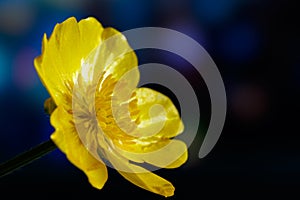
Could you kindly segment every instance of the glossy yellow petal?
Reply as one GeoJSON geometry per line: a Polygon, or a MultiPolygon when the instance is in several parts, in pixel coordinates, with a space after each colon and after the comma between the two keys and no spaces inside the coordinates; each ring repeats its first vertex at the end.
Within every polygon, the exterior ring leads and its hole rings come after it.
{"type": "Polygon", "coordinates": [[[65,133],[70,134],[72,134],[74,131],[75,130],[73,125],[72,124],[72,120],[71,116],[67,113],[63,107],[64,106],[59,106],[53,111],[50,118],[51,124],[55,129],[55,131],[51,136],[51,138],[60,150],[65,153],[68,151],[68,142],[65,133]]]}
{"type": "MultiPolygon", "coordinates": [[[[130,143],[116,144],[123,150],[135,153],[143,153],[156,151],[169,143],[169,138],[173,138],[182,132],[184,127],[177,110],[170,99],[166,96],[160,93],[148,88],[140,88],[135,91],[135,97],[134,103],[130,104],[129,108],[131,115],[132,119],[132,123],[136,123],[136,128],[131,132],[125,132],[124,135],[130,135],[134,137],[130,143]]],[[[125,106],[124,110],[127,108],[125,106]]],[[[118,111],[121,113],[123,111],[118,111]]],[[[125,126],[129,126],[128,124],[125,126]]]]}
{"type": "Polygon", "coordinates": [[[80,33],[80,42],[81,46],[80,50],[83,51],[80,53],[84,56],[81,57],[84,58],[97,46],[101,43],[102,39],[101,36],[104,29],[103,28],[101,24],[96,19],[92,17],[88,17],[88,18],[80,20],[78,24],[80,33]]]}
{"type": "MultiPolygon", "coordinates": [[[[91,51],[87,57],[83,59],[81,72],[85,80],[89,82],[98,83],[100,87],[99,90],[103,89],[108,90],[101,85],[107,78],[111,79],[115,82],[120,81],[121,77],[123,83],[129,83],[135,87],[137,86],[139,79],[139,72],[137,66],[137,58],[134,52],[130,47],[125,38],[122,34],[114,29],[110,28],[105,28],[102,35],[101,42],[95,49],[91,51]],[[127,74],[127,77],[122,77],[130,71],[130,78],[127,74]]],[[[111,92],[115,88],[111,87],[111,92]]]]}
{"type": "Polygon", "coordinates": [[[187,161],[188,155],[187,147],[185,143],[179,140],[174,139],[169,141],[169,143],[154,151],[150,152],[141,153],[137,153],[126,151],[123,150],[117,147],[117,151],[122,155],[128,159],[135,162],[141,163],[145,162],[153,165],[160,168],[175,168],[179,167],[187,161]]]}
{"type": "Polygon", "coordinates": [[[113,76],[117,81],[127,72],[131,70],[135,70],[136,78],[139,78],[139,73],[137,68],[138,64],[136,55],[128,43],[124,35],[112,28],[107,28],[103,30],[102,38],[103,42],[101,45],[103,49],[101,54],[98,55],[105,60],[104,67],[105,65],[104,71],[113,76]]]}
{"type": "Polygon", "coordinates": [[[51,138],[60,149],[62,151],[65,153],[69,161],[71,162],[80,169],[86,174],[90,183],[96,188],[101,189],[104,185],[108,178],[107,171],[105,164],[91,155],[90,153],[82,143],[75,129],[74,124],[72,120],[72,116],[60,105],[51,115],[51,124],[56,128],[55,132],[51,136],[51,138]]]}
{"type": "Polygon", "coordinates": [[[172,101],[166,96],[158,92],[148,88],[138,88],[136,91],[137,106],[137,110],[139,110],[139,114],[138,116],[140,123],[138,129],[140,136],[150,136],[166,138],[171,138],[176,136],[182,132],[184,127],[177,110],[172,101]]]}
{"type": "Polygon", "coordinates": [[[81,60],[86,57],[97,46],[101,40],[101,36],[103,29],[100,23],[93,18],[88,18],[77,23],[76,18],[72,17],[59,24],[56,25],[48,41],[45,35],[43,41],[42,54],[35,59],[34,63],[38,73],[43,83],[48,90],[51,96],[57,105],[66,102],[65,97],[71,95],[74,79],[81,68],[81,60]]]}
{"type": "MultiPolygon", "coordinates": [[[[183,124],[176,108],[168,97],[156,91],[146,88],[140,88],[136,90],[135,97],[138,103],[134,104],[131,104],[131,113],[138,111],[135,117],[140,121],[135,131],[124,133],[136,136],[129,144],[124,142],[116,145],[116,150],[128,159],[139,163],[146,162],[161,168],[173,168],[181,166],[187,159],[187,148],[184,142],[174,139],[170,139],[177,135],[183,131],[183,124]]],[[[129,121],[126,125],[130,124],[129,121]]]]}
{"type": "Polygon", "coordinates": [[[174,187],[170,182],[155,174],[139,166],[132,164],[123,158],[117,156],[110,152],[107,152],[107,156],[109,160],[112,164],[124,178],[136,185],[144,189],[152,192],[166,197],[173,196],[175,188],[174,187]]]}
{"type": "Polygon", "coordinates": [[[82,60],[82,65],[81,74],[84,80],[92,84],[98,84],[99,88],[99,93],[105,93],[105,95],[109,95],[118,96],[118,101],[120,101],[115,104],[128,100],[128,94],[131,94],[136,87],[138,83],[139,79],[139,72],[137,66],[137,58],[135,52],[131,48],[126,39],[121,33],[116,30],[112,28],[105,28],[102,33],[101,37],[101,41],[97,47],[91,51],[87,57],[82,60]],[[102,83],[107,83],[108,81],[110,85],[108,86],[102,83]]]}
{"type": "MultiPolygon", "coordinates": [[[[131,173],[127,172],[119,172],[123,177],[132,183],[144,189],[157,194],[161,195],[165,197],[169,197],[174,195],[175,188],[174,187],[170,182],[155,174],[147,171],[146,169],[144,173],[137,173],[133,171],[137,170],[136,168],[140,168],[140,167],[130,164],[128,165],[130,165],[133,172],[131,173]]],[[[140,171],[142,169],[137,169],[140,171]]]]}
{"type": "Polygon", "coordinates": [[[39,75],[40,79],[45,87],[47,88],[46,85],[46,83],[44,82],[42,66],[45,49],[45,45],[46,47],[48,40],[47,41],[47,36],[48,35],[44,34],[42,40],[42,42],[41,55],[37,56],[34,60],[34,65],[38,75],[39,75]]]}

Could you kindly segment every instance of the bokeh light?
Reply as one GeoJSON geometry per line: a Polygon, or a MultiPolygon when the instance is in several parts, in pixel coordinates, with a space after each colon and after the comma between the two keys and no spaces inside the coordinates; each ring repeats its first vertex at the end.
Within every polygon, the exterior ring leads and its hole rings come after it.
{"type": "Polygon", "coordinates": [[[25,49],[21,49],[14,59],[13,70],[13,80],[17,87],[23,90],[28,90],[40,83],[37,78],[35,69],[34,69],[33,65],[33,61],[37,54],[33,49],[27,48],[23,48],[25,49]]]}
{"type": "Polygon", "coordinates": [[[203,0],[197,1],[199,0],[194,0],[192,6],[193,4],[193,9],[195,12],[200,22],[204,23],[204,24],[212,26],[219,25],[222,23],[226,22],[232,17],[233,17],[238,8],[242,1],[238,0],[203,0]]]}
{"type": "Polygon", "coordinates": [[[117,24],[117,28],[125,31],[127,29],[135,28],[145,26],[145,24],[151,25],[148,23],[151,21],[152,13],[151,11],[152,3],[151,1],[129,0],[125,1],[119,0],[114,0],[108,5],[110,5],[111,15],[111,20],[112,24],[117,24]],[[118,19],[122,19],[121,21],[118,19]]]}
{"type": "Polygon", "coordinates": [[[261,46],[261,38],[258,31],[257,31],[255,26],[249,23],[245,22],[240,22],[237,24],[229,25],[220,36],[220,40],[218,41],[220,46],[221,55],[226,59],[230,60],[230,62],[235,63],[241,63],[250,61],[255,59],[260,54],[261,46]]]}
{"type": "Polygon", "coordinates": [[[3,48],[0,42],[0,95],[3,95],[3,90],[7,87],[9,79],[9,73],[10,75],[9,68],[7,67],[9,64],[9,55],[7,51],[4,47],[3,48]]]}
{"type": "Polygon", "coordinates": [[[31,29],[33,25],[34,20],[36,17],[36,11],[31,1],[1,1],[0,4],[0,31],[9,35],[20,35],[25,33],[31,29]]]}

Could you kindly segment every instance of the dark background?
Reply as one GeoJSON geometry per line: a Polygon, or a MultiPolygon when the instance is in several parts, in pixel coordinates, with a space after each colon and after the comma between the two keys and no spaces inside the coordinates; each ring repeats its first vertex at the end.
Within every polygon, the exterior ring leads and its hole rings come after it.
{"type": "MultiPolygon", "coordinates": [[[[166,52],[151,50],[137,51],[140,64],[154,61],[173,66],[184,74],[192,83],[199,97],[201,117],[199,133],[189,149],[190,156],[188,162],[178,169],[168,170],[163,169],[156,172],[172,182],[176,186],[175,196],[169,199],[202,199],[220,196],[224,198],[275,197],[282,194],[286,198],[290,196],[299,196],[300,176],[300,158],[298,128],[300,72],[299,40],[299,10],[295,2],[274,0],[205,0],[177,1],[109,0],[95,1],[72,0],[61,1],[55,0],[1,1],[0,0],[0,163],[48,139],[53,130],[49,122],[49,117],[43,113],[43,102],[49,95],[41,83],[33,67],[33,59],[40,54],[42,36],[45,31],[49,37],[55,24],[63,21],[70,16],[75,16],[78,20],[90,16],[96,17],[105,27],[111,26],[121,31],[144,26],[166,27],[182,32],[196,40],[206,49],[217,65],[223,78],[227,93],[228,109],[225,125],[220,139],[210,154],[201,160],[197,156],[202,138],[207,128],[210,111],[209,97],[204,83],[199,74],[194,74],[191,66],[183,60],[166,52]]],[[[109,168],[109,179],[102,190],[97,190],[91,187],[83,173],[71,164],[58,149],[51,153],[23,168],[0,179],[0,196],[8,194],[12,197],[20,195],[24,198],[42,198],[67,196],[103,199],[121,197],[127,199],[164,199],[164,198],[141,189],[127,181],[114,170],[109,168]]],[[[166,90],[158,89],[173,97],[166,90]]]]}

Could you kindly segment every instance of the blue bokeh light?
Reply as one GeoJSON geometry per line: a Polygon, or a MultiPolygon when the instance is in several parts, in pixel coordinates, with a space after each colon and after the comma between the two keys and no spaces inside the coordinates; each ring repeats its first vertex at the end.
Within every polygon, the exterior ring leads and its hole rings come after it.
{"type": "Polygon", "coordinates": [[[196,0],[194,1],[193,2],[193,8],[200,21],[206,24],[218,24],[223,22],[233,16],[240,2],[239,0],[199,0],[201,1],[196,0]]]}
{"type": "Polygon", "coordinates": [[[8,79],[10,73],[9,70],[9,55],[6,51],[2,46],[0,41],[0,92],[7,87],[9,79],[9,77],[8,79]]]}
{"type": "Polygon", "coordinates": [[[259,55],[261,44],[261,37],[258,32],[254,26],[248,23],[239,23],[227,28],[220,36],[219,46],[221,53],[225,59],[230,61],[234,63],[237,62],[245,62],[249,61],[259,55]]]}
{"type": "Polygon", "coordinates": [[[151,1],[129,0],[125,1],[120,0],[116,0],[111,2],[110,6],[111,18],[114,24],[117,24],[119,29],[124,30],[130,29],[131,28],[135,28],[143,26],[148,23],[150,18],[151,18],[151,8],[152,6],[151,1]]]}

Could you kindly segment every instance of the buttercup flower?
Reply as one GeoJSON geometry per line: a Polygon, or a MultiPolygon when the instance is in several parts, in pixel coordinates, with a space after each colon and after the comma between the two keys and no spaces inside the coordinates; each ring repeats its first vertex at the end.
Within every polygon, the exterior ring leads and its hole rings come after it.
{"type": "Polygon", "coordinates": [[[104,185],[108,177],[107,170],[107,165],[115,168],[125,178],[137,186],[166,197],[174,195],[174,188],[171,183],[139,165],[144,162],[160,168],[175,168],[181,166],[187,159],[187,147],[183,142],[174,138],[183,131],[183,124],[175,107],[169,98],[158,92],[148,88],[137,88],[139,73],[136,55],[127,42],[126,38],[114,28],[104,28],[95,18],[89,17],[78,22],[72,17],[56,25],[49,40],[45,34],[42,41],[42,54],[34,59],[34,65],[42,82],[47,89],[51,97],[45,103],[45,107],[51,115],[50,120],[56,131],[50,137],[61,151],[65,153],[69,160],[86,174],[90,183],[96,188],[101,189],[104,185]]]}

